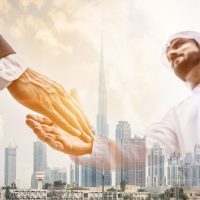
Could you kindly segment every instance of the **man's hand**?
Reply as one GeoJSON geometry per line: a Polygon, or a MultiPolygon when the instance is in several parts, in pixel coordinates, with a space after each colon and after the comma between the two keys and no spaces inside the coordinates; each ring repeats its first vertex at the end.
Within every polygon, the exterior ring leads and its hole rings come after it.
{"type": "Polygon", "coordinates": [[[93,130],[89,124],[83,112],[82,112],[78,103],[73,97],[64,90],[62,86],[55,82],[50,80],[46,77],[36,72],[29,68],[18,78],[18,79],[14,81],[9,85],[8,90],[17,101],[32,110],[42,114],[42,115],[46,116],[56,124],[73,136],[79,137],[82,140],[89,143],[93,140],[94,136],[93,135],[93,130]]]}
{"type": "Polygon", "coordinates": [[[84,142],[79,138],[73,136],[62,129],[55,124],[49,119],[47,117],[43,117],[35,115],[29,114],[27,117],[26,122],[28,126],[32,129],[38,138],[46,143],[53,148],[57,150],[70,155],[74,155],[78,156],[87,154],[91,153],[92,149],[93,142],[89,143],[84,142]]]}
{"type": "Polygon", "coordinates": [[[90,167],[94,167],[100,169],[104,168],[105,170],[116,169],[117,166],[120,166],[120,159],[121,153],[118,149],[114,141],[107,139],[99,137],[95,138],[96,142],[87,143],[82,141],[81,139],[71,135],[56,125],[49,119],[46,117],[30,114],[26,118],[26,124],[32,129],[35,134],[39,139],[47,144],[54,149],[62,152],[69,155],[72,161],[80,165],[90,167]]]}

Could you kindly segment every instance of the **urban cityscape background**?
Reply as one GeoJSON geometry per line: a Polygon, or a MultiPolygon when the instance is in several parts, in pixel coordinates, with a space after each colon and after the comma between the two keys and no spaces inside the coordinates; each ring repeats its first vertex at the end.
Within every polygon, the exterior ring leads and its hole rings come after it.
{"type": "MultiPolygon", "coordinates": [[[[91,155],[87,161],[87,166],[82,166],[76,163],[71,162],[70,167],[70,172],[68,175],[66,167],[58,168],[51,168],[48,164],[48,158],[46,148],[46,144],[38,140],[33,142],[33,169],[32,174],[30,177],[31,189],[48,189],[53,186],[59,188],[63,188],[68,184],[74,187],[82,188],[112,186],[114,182],[116,186],[129,185],[136,186],[142,188],[157,188],[160,192],[162,187],[168,186],[177,187],[196,187],[200,186],[200,145],[196,144],[193,152],[189,152],[182,158],[178,152],[173,152],[169,155],[166,155],[161,146],[157,142],[149,149],[147,149],[146,141],[146,137],[140,137],[136,135],[131,136],[131,126],[128,121],[120,121],[116,124],[115,135],[115,140],[117,145],[125,156],[121,157],[121,161],[120,168],[114,172],[103,167],[103,163],[98,162],[98,155],[91,155]],[[115,173],[115,180],[112,180],[112,173],[115,173]],[[131,157],[126,154],[126,152],[131,152],[131,157]],[[95,167],[91,164],[95,162],[98,163],[95,167]],[[69,178],[70,182],[67,182],[67,175],[69,178]]],[[[99,71],[99,89],[97,123],[96,131],[98,137],[109,138],[109,125],[107,115],[107,96],[104,66],[104,54],[103,39],[102,37],[101,45],[99,71]]],[[[17,148],[21,148],[14,145],[10,145],[5,148],[4,160],[5,158],[4,175],[4,187],[8,186],[18,188],[16,179],[17,173],[16,166],[17,162],[21,162],[17,158],[17,148]]]]}
{"type": "MultiPolygon", "coordinates": [[[[22,197],[31,195],[39,199],[38,195],[45,199],[48,195],[45,188],[54,192],[65,188],[64,196],[69,199],[65,191],[71,191],[71,195],[75,194],[74,187],[79,184],[80,199],[89,191],[81,192],[81,184],[92,185],[111,182],[113,186],[95,187],[90,188],[91,198],[97,198],[96,191],[101,196],[104,191],[113,191],[112,195],[106,199],[115,198],[122,199],[121,189],[126,188],[126,194],[134,195],[134,199],[146,199],[149,194],[141,192],[145,190],[151,193],[163,193],[167,191],[166,197],[177,198],[182,195],[181,186],[191,199],[199,198],[198,176],[199,172],[198,155],[198,143],[194,146],[192,150],[182,157],[176,152],[171,152],[171,155],[165,155],[164,150],[158,143],[147,148],[147,138],[142,136],[143,128],[152,123],[159,120],[170,108],[189,96],[192,92],[164,66],[161,58],[163,47],[170,36],[177,32],[187,30],[199,31],[199,22],[198,24],[200,2],[193,0],[189,1],[185,0],[177,1],[172,0],[164,1],[157,0],[153,1],[117,0],[68,0],[64,1],[46,0],[23,0],[17,1],[1,0],[0,7],[0,21],[1,33],[23,59],[28,66],[54,80],[59,82],[68,91],[73,87],[77,88],[87,115],[96,129],[97,134],[103,134],[99,130],[103,128],[108,137],[116,141],[122,150],[146,151],[145,171],[143,170],[144,164],[143,155],[135,162],[127,157],[122,160],[120,170],[111,172],[103,170],[100,165],[98,169],[70,164],[67,156],[55,151],[36,140],[34,134],[25,125],[25,115],[31,111],[15,102],[6,89],[0,93],[1,104],[0,109],[0,155],[1,159],[0,166],[0,198],[2,200],[8,184],[13,184],[9,191],[13,190],[22,197]],[[102,83],[102,92],[107,99],[106,103],[108,112],[101,111],[97,102],[100,97],[98,89],[98,71],[100,50],[99,37],[103,31],[104,40],[105,69],[107,80],[104,85],[109,89],[104,89],[102,83]],[[136,181],[140,185],[145,184],[145,189],[141,186],[134,190],[130,189],[128,184],[136,181]],[[127,127],[130,131],[125,131],[117,136],[117,127],[127,127]],[[44,188],[43,190],[31,189],[31,187],[44,188]],[[127,169],[129,163],[134,166],[127,169]],[[97,127],[96,121],[102,127],[97,127]],[[41,167],[45,170],[38,171],[41,167]],[[16,185],[11,183],[16,181],[16,185]]],[[[185,199],[184,194],[180,199],[185,199]]]]}

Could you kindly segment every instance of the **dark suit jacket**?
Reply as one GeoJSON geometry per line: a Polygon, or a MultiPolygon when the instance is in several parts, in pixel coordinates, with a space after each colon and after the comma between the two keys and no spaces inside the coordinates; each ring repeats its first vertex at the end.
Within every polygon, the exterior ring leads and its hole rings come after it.
{"type": "Polygon", "coordinates": [[[11,54],[12,54],[16,53],[12,48],[6,41],[2,36],[0,33],[0,58],[7,56],[11,54]]]}

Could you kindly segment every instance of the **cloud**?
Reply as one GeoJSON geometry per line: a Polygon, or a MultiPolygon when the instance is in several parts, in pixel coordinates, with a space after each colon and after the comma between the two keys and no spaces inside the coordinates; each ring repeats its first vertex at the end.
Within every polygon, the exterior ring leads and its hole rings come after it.
{"type": "Polygon", "coordinates": [[[10,11],[11,7],[8,0],[2,0],[0,4],[0,8],[1,14],[8,14],[10,11]]]}
{"type": "Polygon", "coordinates": [[[60,50],[65,51],[69,52],[67,53],[72,53],[73,50],[71,46],[66,46],[59,42],[56,37],[52,34],[52,32],[47,29],[42,29],[44,30],[39,30],[36,34],[35,38],[40,40],[46,44],[48,44],[54,53],[55,54],[59,54],[60,52],[60,50]]]}
{"type": "Polygon", "coordinates": [[[29,1],[25,0],[20,0],[20,2],[18,2],[18,6],[19,4],[22,8],[23,6],[23,9],[28,9],[29,7],[29,6],[33,5],[34,6],[38,9],[41,9],[44,4],[45,4],[46,0],[36,0],[38,1],[32,0],[27,0],[29,1]]]}

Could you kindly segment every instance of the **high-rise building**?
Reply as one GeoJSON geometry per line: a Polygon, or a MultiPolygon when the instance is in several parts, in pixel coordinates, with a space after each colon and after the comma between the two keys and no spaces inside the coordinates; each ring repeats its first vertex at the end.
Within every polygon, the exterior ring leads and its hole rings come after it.
{"type": "Polygon", "coordinates": [[[118,148],[120,148],[123,155],[120,156],[121,160],[121,165],[120,170],[116,170],[116,184],[120,184],[121,180],[127,182],[125,183],[130,185],[145,186],[146,172],[146,138],[141,138],[136,136],[133,138],[131,138],[131,131],[130,124],[127,122],[123,121],[119,121],[116,127],[116,142],[118,146],[118,148]]]}
{"type": "Polygon", "coordinates": [[[98,161],[96,155],[97,154],[92,154],[92,156],[90,156],[86,157],[84,162],[87,163],[87,167],[85,166],[81,166],[81,186],[84,187],[95,187],[96,185],[96,181],[97,171],[93,164],[94,163],[96,163],[98,161]]]}
{"type": "Polygon", "coordinates": [[[191,153],[186,153],[184,160],[183,171],[184,186],[188,186],[191,187],[196,186],[200,186],[200,171],[199,154],[199,145],[195,145],[194,148],[194,155],[190,152],[191,153]]]}
{"type": "MultiPolygon", "coordinates": [[[[131,128],[129,123],[125,121],[119,121],[116,127],[116,145],[117,143],[119,150],[120,148],[122,153],[123,150],[122,145],[125,145],[123,144],[122,144],[125,138],[126,139],[130,139],[131,137],[131,128]]],[[[116,170],[116,184],[120,184],[122,180],[123,182],[125,178],[124,175],[123,164],[123,160],[120,161],[121,165],[121,166],[119,170],[116,170]]],[[[122,155],[120,155],[120,158],[122,158],[122,155]]]]}
{"type": "Polygon", "coordinates": [[[70,166],[70,184],[72,185],[79,186],[80,185],[79,182],[80,181],[79,178],[79,168],[80,168],[78,164],[74,163],[71,163],[70,166]]]}
{"type": "Polygon", "coordinates": [[[187,152],[189,153],[186,153],[184,160],[185,164],[187,165],[188,163],[188,165],[192,163],[193,163],[194,158],[193,157],[193,153],[191,152],[187,152]]]}
{"type": "Polygon", "coordinates": [[[104,63],[104,58],[103,45],[103,41],[102,39],[101,50],[100,60],[99,73],[99,78],[98,99],[98,106],[97,123],[97,134],[98,136],[107,137],[109,136],[109,126],[107,120],[107,93],[105,84],[105,80],[104,63]]]}
{"type": "Polygon", "coordinates": [[[194,162],[196,163],[200,163],[200,145],[198,144],[197,143],[194,147],[194,162]]]}
{"type": "Polygon", "coordinates": [[[73,163],[70,163],[70,183],[72,186],[75,182],[75,171],[73,163]]]}
{"type": "Polygon", "coordinates": [[[182,174],[183,170],[183,165],[182,161],[180,157],[180,153],[178,153],[174,152],[170,154],[170,158],[168,159],[167,176],[167,184],[171,186],[175,186],[179,185],[179,186],[183,185],[183,178],[182,174]]]}
{"type": "Polygon", "coordinates": [[[13,147],[10,145],[9,147],[5,148],[5,162],[4,177],[4,181],[6,186],[11,186],[12,183],[16,183],[16,147],[17,146],[13,147]]]}
{"type": "Polygon", "coordinates": [[[154,187],[158,186],[162,186],[166,184],[166,180],[164,172],[164,155],[163,150],[160,146],[159,144],[154,144],[152,148],[150,149],[150,153],[148,156],[148,186],[152,186],[154,187]]]}
{"type": "MultiPolygon", "coordinates": [[[[109,126],[107,120],[107,93],[105,83],[104,62],[103,45],[103,41],[102,39],[101,47],[100,62],[99,71],[99,75],[98,102],[97,124],[97,128],[96,130],[97,134],[99,137],[108,138],[109,136],[109,126]]],[[[81,179],[81,185],[84,186],[90,186],[90,187],[103,185],[102,184],[102,176],[104,176],[104,185],[111,185],[111,170],[104,170],[104,163],[99,163],[98,168],[92,167],[82,167],[81,172],[82,172],[81,179]]],[[[98,162],[98,155],[93,155],[91,159],[94,163],[94,158],[98,162]]]]}
{"type": "MultiPolygon", "coordinates": [[[[103,44],[103,40],[102,38],[101,45],[100,65],[99,68],[99,90],[98,105],[97,124],[97,135],[101,137],[108,138],[109,136],[109,126],[107,120],[107,94],[105,82],[104,62],[104,53],[103,44]]],[[[99,167],[100,168],[96,169],[96,186],[98,186],[102,185],[102,177],[104,177],[104,185],[111,185],[111,180],[112,176],[111,174],[111,170],[104,170],[104,166],[103,168],[104,163],[100,163],[99,167]]]]}
{"type": "Polygon", "coordinates": [[[131,128],[129,123],[125,121],[119,121],[116,127],[116,143],[119,144],[120,144],[123,139],[127,139],[131,138],[131,128]]]}
{"type": "Polygon", "coordinates": [[[34,141],[33,148],[33,171],[31,183],[31,187],[35,189],[36,187],[37,189],[37,181],[35,177],[36,176],[36,172],[45,172],[45,178],[44,182],[48,182],[47,179],[47,175],[46,171],[48,171],[47,162],[46,146],[43,142],[39,141],[34,141]]]}
{"type": "Polygon", "coordinates": [[[180,154],[176,153],[175,152],[171,154],[169,159],[168,160],[168,182],[167,180],[168,185],[174,186],[176,185],[190,187],[199,187],[200,185],[200,171],[199,152],[199,145],[195,145],[194,148],[194,154],[191,152],[186,153],[186,154],[183,159],[181,157],[180,159],[180,154]]]}
{"type": "Polygon", "coordinates": [[[142,186],[143,187],[145,186],[146,178],[146,139],[145,137],[141,138],[136,136],[133,137],[135,138],[127,138],[123,140],[122,144],[122,148],[124,153],[123,159],[122,170],[123,168],[123,173],[122,173],[124,177],[123,178],[126,183],[130,185],[142,186]]]}

